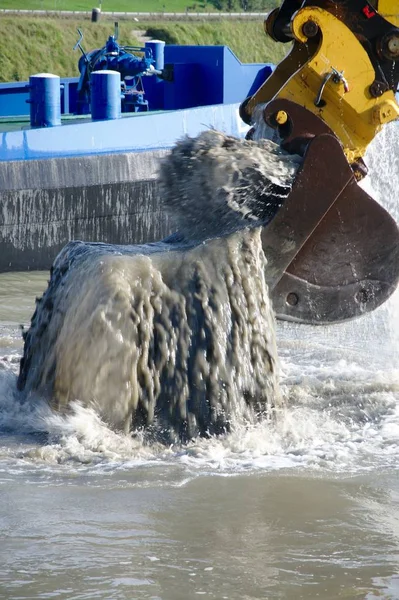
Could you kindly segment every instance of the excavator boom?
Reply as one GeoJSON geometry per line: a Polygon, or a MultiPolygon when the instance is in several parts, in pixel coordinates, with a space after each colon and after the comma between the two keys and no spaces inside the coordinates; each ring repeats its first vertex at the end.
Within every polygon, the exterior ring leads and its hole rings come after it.
{"type": "Polygon", "coordinates": [[[275,131],[284,149],[303,156],[303,165],[288,199],[263,233],[263,244],[269,260],[269,285],[278,317],[312,324],[336,322],[353,318],[374,309],[385,301],[396,288],[399,280],[399,230],[393,218],[357,184],[368,172],[363,158],[369,144],[384,125],[399,117],[399,107],[396,97],[399,80],[399,2],[390,0],[369,3],[363,0],[284,0],[280,7],[270,13],[265,22],[265,32],[276,41],[292,44],[291,50],[261,87],[241,105],[241,117],[256,128],[258,115],[275,131]]]}

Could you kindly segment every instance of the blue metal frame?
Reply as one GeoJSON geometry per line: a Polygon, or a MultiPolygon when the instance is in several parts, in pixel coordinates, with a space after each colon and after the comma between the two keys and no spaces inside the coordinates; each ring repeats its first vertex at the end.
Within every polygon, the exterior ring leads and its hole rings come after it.
{"type": "MultiPolygon", "coordinates": [[[[150,110],[172,110],[209,105],[240,102],[253,92],[270,74],[275,66],[271,64],[243,64],[227,46],[188,46],[166,45],[164,51],[164,63],[173,75],[171,81],[155,77],[144,77],[145,97],[148,101],[150,110]]],[[[29,96],[28,82],[0,84],[0,117],[29,115],[29,106],[26,102],[29,96]]],[[[78,78],[62,78],[61,83],[61,114],[77,114],[77,100],[78,78]]]]}
{"type": "Polygon", "coordinates": [[[214,128],[242,138],[248,129],[239,117],[239,103],[234,104],[209,106],[182,110],[151,113],[140,113],[115,120],[94,122],[90,121],[67,124],[60,127],[31,129],[0,133],[0,161],[23,160],[122,152],[137,152],[149,150],[171,148],[177,140],[185,135],[195,136],[207,128],[214,128]]]}
{"type": "MultiPolygon", "coordinates": [[[[216,128],[241,138],[249,128],[241,121],[238,111],[239,104],[259,86],[270,74],[275,66],[268,64],[242,64],[230,49],[224,46],[187,46],[167,45],[164,50],[165,72],[172,73],[172,77],[161,79],[155,76],[146,78],[145,88],[149,106],[163,112],[130,113],[109,121],[95,121],[79,118],[64,120],[62,126],[47,128],[14,130],[1,132],[0,161],[88,155],[101,153],[138,152],[147,150],[171,148],[178,139],[185,135],[196,135],[208,127],[216,128]]],[[[16,115],[24,108],[23,114],[28,114],[28,90],[25,83],[0,84],[0,116],[16,115]]],[[[78,78],[61,79],[61,113],[72,113],[76,110],[78,78]]]]}

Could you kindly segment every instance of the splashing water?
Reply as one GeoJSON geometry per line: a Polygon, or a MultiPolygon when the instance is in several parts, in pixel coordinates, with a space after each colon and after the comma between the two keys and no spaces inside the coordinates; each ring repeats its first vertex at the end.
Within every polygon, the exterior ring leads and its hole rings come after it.
{"type": "Polygon", "coordinates": [[[161,170],[162,195],[169,212],[176,213],[184,241],[130,247],[72,243],[61,252],[54,265],[48,289],[39,302],[26,339],[18,387],[30,395],[45,396],[59,410],[67,410],[71,402],[78,400],[85,406],[95,406],[102,418],[115,429],[127,432],[141,426],[168,440],[190,439],[198,435],[211,435],[229,430],[232,422],[243,417],[247,420],[269,412],[279,398],[276,366],[275,327],[266,284],[266,263],[260,235],[262,223],[266,223],[288,195],[298,166],[299,158],[284,153],[276,144],[266,141],[256,143],[237,140],[214,131],[206,131],[197,138],[182,140],[165,160],[161,170]]]}
{"type": "MultiPolygon", "coordinates": [[[[399,418],[398,319],[399,297],[397,292],[386,305],[361,319],[346,324],[320,328],[282,324],[278,328],[278,346],[281,364],[282,394],[286,403],[276,411],[276,418],[247,426],[237,423],[230,433],[206,439],[197,439],[184,446],[146,445],[141,437],[114,433],[93,410],[74,402],[68,415],[54,414],[45,403],[31,404],[21,403],[15,389],[16,364],[7,362],[0,373],[1,431],[5,434],[1,462],[6,468],[35,469],[46,464],[52,469],[78,468],[90,471],[122,469],[143,465],[179,465],[189,477],[208,472],[229,473],[298,467],[321,470],[352,472],[395,466],[399,457],[399,418]]],[[[391,125],[377,137],[366,158],[370,173],[364,185],[397,219],[396,191],[399,187],[399,169],[392,170],[392,157],[399,148],[398,125],[391,125]]]]}

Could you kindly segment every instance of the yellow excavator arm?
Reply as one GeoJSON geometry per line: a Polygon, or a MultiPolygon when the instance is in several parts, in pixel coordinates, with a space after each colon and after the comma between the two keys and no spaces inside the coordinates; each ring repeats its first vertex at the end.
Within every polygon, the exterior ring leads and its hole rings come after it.
{"type": "MultiPolygon", "coordinates": [[[[369,144],[384,124],[398,118],[399,108],[395,95],[399,78],[399,32],[394,23],[399,21],[399,15],[394,13],[395,9],[399,13],[399,3],[387,0],[376,3],[382,12],[378,12],[374,6],[361,0],[345,2],[317,1],[304,2],[298,6],[298,1],[284,1],[282,7],[271,12],[265,22],[265,31],[277,41],[294,41],[289,55],[276,68],[274,72],[248,101],[245,106],[246,114],[251,116],[256,106],[276,98],[286,99],[299,104],[322,119],[341,142],[349,162],[355,164],[363,157],[369,144]]],[[[284,124],[285,114],[274,115],[280,125],[284,124]]]]}
{"type": "Polygon", "coordinates": [[[378,1],[370,3],[382,16],[395,26],[399,28],[399,5],[397,0],[378,0],[378,1]]]}
{"type": "Polygon", "coordinates": [[[269,262],[269,285],[278,317],[308,323],[324,323],[349,319],[374,309],[388,298],[399,282],[399,230],[393,218],[356,183],[368,172],[363,158],[369,144],[384,125],[399,117],[399,107],[396,96],[399,80],[399,0],[382,0],[371,2],[364,0],[284,0],[281,5],[270,13],[265,22],[265,32],[276,41],[291,44],[290,51],[260,88],[242,103],[240,113],[245,122],[256,126],[260,113],[266,123],[275,130],[284,149],[303,156],[302,169],[287,200],[263,233],[263,243],[269,262]]]}

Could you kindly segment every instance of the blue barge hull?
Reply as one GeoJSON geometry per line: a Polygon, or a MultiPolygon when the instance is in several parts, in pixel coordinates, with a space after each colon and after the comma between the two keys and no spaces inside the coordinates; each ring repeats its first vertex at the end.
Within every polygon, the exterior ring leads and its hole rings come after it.
{"type": "Polygon", "coordinates": [[[165,46],[165,61],[173,65],[174,81],[161,81],[151,77],[147,86],[150,107],[157,106],[157,111],[122,115],[118,120],[92,121],[90,115],[79,116],[65,115],[76,103],[77,80],[70,79],[63,81],[61,103],[63,111],[62,124],[56,127],[31,128],[26,116],[29,108],[25,101],[28,93],[25,84],[0,84],[0,115],[15,115],[11,119],[0,121],[0,272],[34,269],[48,269],[59,251],[69,240],[81,240],[123,244],[145,243],[161,239],[175,230],[174,223],[163,210],[156,179],[159,162],[177,140],[186,135],[194,136],[209,127],[242,138],[248,129],[239,116],[239,103],[269,75],[273,67],[267,64],[243,65],[227,47],[165,46]],[[25,117],[16,116],[15,109],[19,115],[24,107],[25,117]]]}

